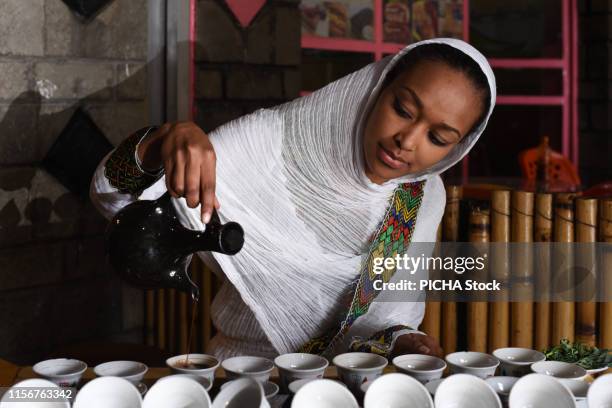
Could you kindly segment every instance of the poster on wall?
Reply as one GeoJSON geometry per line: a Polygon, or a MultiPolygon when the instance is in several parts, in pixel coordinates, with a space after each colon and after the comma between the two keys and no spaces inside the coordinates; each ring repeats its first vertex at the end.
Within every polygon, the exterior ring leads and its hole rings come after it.
{"type": "Polygon", "coordinates": [[[410,43],[412,38],[410,29],[411,21],[410,3],[409,0],[385,0],[383,10],[383,38],[385,42],[403,44],[410,43]]]}
{"type": "Polygon", "coordinates": [[[438,2],[433,0],[416,0],[412,2],[411,12],[412,10],[412,33],[413,41],[419,41],[438,37],[438,2]]]}
{"type": "Polygon", "coordinates": [[[441,37],[463,38],[463,0],[438,0],[438,35],[441,37]]]}
{"type": "Polygon", "coordinates": [[[374,36],[373,18],[374,14],[373,9],[373,0],[353,0],[335,1],[313,0],[304,0],[300,2],[300,10],[302,18],[302,34],[336,38],[348,38],[362,40],[372,41],[374,36]]]}
{"type": "MultiPolygon", "coordinates": [[[[383,0],[382,22],[383,26],[383,41],[388,43],[407,44],[418,41],[438,37],[446,37],[463,38],[463,0],[383,0]]],[[[300,5],[302,20],[302,34],[333,38],[348,38],[361,40],[374,41],[374,23],[373,0],[338,0],[334,1],[318,0],[301,0],[300,5]]]]}

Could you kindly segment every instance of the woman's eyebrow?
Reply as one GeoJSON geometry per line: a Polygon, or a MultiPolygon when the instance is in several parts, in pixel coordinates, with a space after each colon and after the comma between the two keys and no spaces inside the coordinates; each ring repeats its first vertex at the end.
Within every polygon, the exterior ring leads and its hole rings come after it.
{"type": "Polygon", "coordinates": [[[423,104],[421,100],[414,90],[406,86],[401,86],[401,88],[409,92],[413,99],[414,99],[415,103],[419,109],[422,109],[423,108],[423,104]]]}
{"type": "Polygon", "coordinates": [[[456,129],[452,127],[445,123],[441,123],[439,126],[444,129],[451,132],[456,133],[458,141],[459,140],[461,139],[461,133],[456,129]]]}
{"type": "MultiPolygon", "coordinates": [[[[418,108],[421,110],[423,109],[423,104],[421,100],[415,91],[410,88],[406,86],[401,86],[402,89],[406,90],[410,94],[418,108]]],[[[459,140],[461,139],[461,133],[456,129],[449,125],[445,123],[442,123],[438,126],[446,130],[451,132],[456,133],[458,141],[459,140]]]]}

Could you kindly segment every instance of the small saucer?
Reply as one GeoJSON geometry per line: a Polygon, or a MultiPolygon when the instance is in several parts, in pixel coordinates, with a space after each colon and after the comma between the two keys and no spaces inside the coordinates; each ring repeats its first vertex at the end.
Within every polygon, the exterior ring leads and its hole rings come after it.
{"type": "Polygon", "coordinates": [[[140,382],[136,387],[141,395],[142,396],[144,396],[148,390],[148,388],[146,384],[142,382],[140,382]]]}

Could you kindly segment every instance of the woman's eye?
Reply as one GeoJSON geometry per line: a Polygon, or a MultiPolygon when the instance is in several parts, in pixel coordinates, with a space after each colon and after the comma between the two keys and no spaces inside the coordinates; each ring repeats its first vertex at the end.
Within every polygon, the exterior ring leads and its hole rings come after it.
{"type": "Polygon", "coordinates": [[[445,146],[448,144],[447,143],[434,133],[429,131],[428,136],[430,140],[434,145],[441,146],[445,146]]]}
{"type": "Polygon", "coordinates": [[[398,98],[394,98],[394,100],[393,105],[394,109],[399,116],[410,119],[413,116],[407,111],[406,111],[400,102],[398,98]]]}

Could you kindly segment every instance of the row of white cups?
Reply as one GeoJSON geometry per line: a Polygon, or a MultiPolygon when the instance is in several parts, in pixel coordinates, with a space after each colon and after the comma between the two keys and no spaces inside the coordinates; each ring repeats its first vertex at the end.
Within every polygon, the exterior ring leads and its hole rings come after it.
{"type": "MultiPolygon", "coordinates": [[[[447,355],[445,359],[419,354],[402,355],[391,360],[397,372],[382,375],[389,360],[376,354],[352,352],[336,356],[332,362],[336,366],[339,381],[322,379],[329,362],[324,357],[303,353],[291,353],[278,356],[274,361],[262,357],[244,356],[229,358],[220,363],[215,357],[204,354],[189,354],[189,365],[185,368],[186,355],[172,357],[166,362],[175,374],[160,378],[148,391],[142,381],[148,368],[142,363],[127,361],[108,362],[94,367],[94,373],[99,377],[90,381],[79,390],[74,399],[73,408],[115,407],[120,408],[190,408],[211,407],[268,408],[279,391],[279,386],[268,380],[275,365],[279,371],[280,392],[295,394],[291,403],[293,408],[328,407],[358,407],[358,400],[363,399],[364,408],[434,407],[439,408],[483,408],[508,406],[512,408],[564,408],[569,407],[612,408],[612,375],[602,375],[592,384],[584,381],[587,376],[601,370],[588,371],[574,364],[545,360],[545,356],[538,351],[520,348],[502,348],[494,351],[493,355],[476,352],[458,352],[447,355]],[[209,393],[215,377],[215,371],[221,364],[228,379],[212,402],[209,393]],[[451,376],[442,379],[442,374],[448,366],[451,376]],[[494,376],[499,366],[502,376],[494,376]]],[[[32,368],[42,378],[25,380],[12,386],[18,388],[76,386],[87,367],[85,363],[71,358],[41,361],[32,368]]],[[[40,402],[40,408],[71,407],[68,401],[40,402]]],[[[7,401],[5,392],[0,407],[24,407],[23,403],[7,401]]],[[[37,401],[27,406],[37,407],[37,401]]]]}

